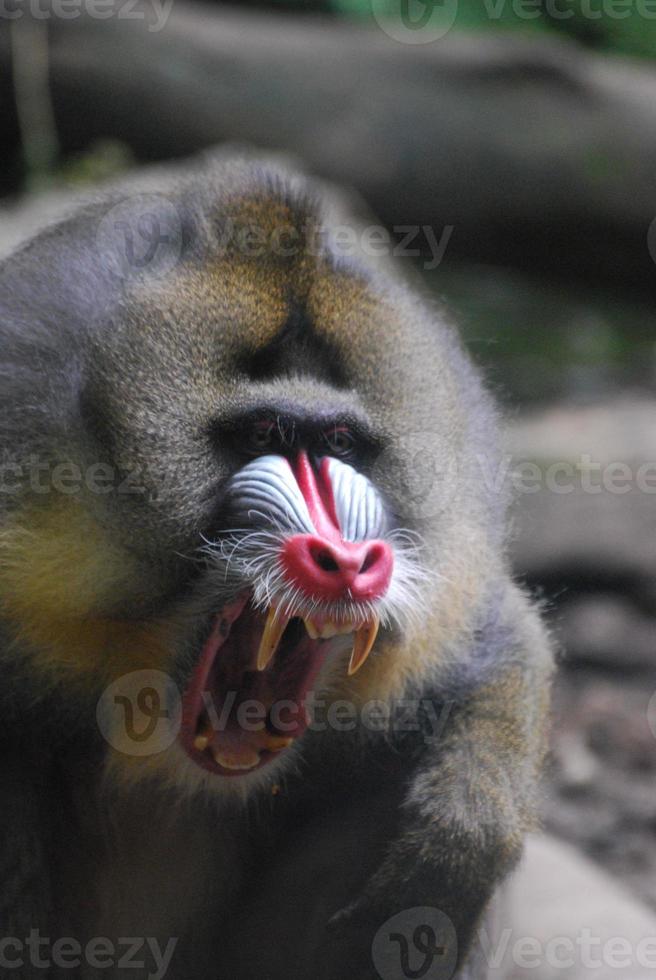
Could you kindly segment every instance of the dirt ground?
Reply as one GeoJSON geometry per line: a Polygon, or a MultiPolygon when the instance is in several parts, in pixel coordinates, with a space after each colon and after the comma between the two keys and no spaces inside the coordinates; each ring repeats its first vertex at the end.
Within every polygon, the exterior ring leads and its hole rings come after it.
{"type": "Polygon", "coordinates": [[[551,764],[545,792],[545,825],[556,834],[577,845],[626,884],[636,894],[656,909],[656,738],[653,729],[656,710],[649,703],[656,689],[656,676],[654,671],[627,676],[573,663],[562,666],[555,688],[551,764]]]}

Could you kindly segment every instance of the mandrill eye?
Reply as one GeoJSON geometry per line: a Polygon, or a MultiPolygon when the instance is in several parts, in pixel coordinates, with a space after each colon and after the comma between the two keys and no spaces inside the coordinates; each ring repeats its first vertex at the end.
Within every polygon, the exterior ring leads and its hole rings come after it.
{"type": "Polygon", "coordinates": [[[335,426],[323,432],[323,438],[331,455],[341,458],[348,458],[354,454],[356,446],[356,441],[352,432],[345,426],[335,426]]]}
{"type": "Polygon", "coordinates": [[[253,453],[261,453],[271,449],[276,441],[276,426],[274,422],[270,420],[261,420],[252,425],[249,429],[247,435],[247,449],[253,453]]]}

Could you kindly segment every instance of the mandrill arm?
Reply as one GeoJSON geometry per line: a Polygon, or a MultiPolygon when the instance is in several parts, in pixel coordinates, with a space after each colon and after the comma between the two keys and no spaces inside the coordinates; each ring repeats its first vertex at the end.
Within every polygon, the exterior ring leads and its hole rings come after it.
{"type": "Polygon", "coordinates": [[[358,897],[334,916],[329,927],[334,939],[322,978],[337,980],[346,975],[353,980],[368,980],[379,975],[372,967],[371,947],[378,929],[396,914],[401,925],[407,919],[407,938],[412,942],[416,916],[407,911],[428,906],[445,914],[455,929],[441,938],[446,948],[455,937],[457,950],[443,949],[444,962],[463,963],[472,942],[474,930],[497,886],[520,858],[525,833],[534,823],[534,794],[540,764],[551,660],[544,639],[520,596],[510,594],[520,617],[516,625],[483,633],[476,659],[495,660],[492,675],[476,686],[466,698],[454,703],[439,741],[425,748],[409,783],[402,807],[401,828],[379,866],[370,877],[358,897]],[[493,649],[505,641],[503,652],[493,649]]]}

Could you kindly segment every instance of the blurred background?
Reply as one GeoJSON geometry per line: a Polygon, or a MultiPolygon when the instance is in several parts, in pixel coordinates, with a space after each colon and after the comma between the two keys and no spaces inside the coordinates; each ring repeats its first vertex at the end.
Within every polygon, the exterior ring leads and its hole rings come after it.
{"type": "Polygon", "coordinates": [[[656,456],[656,0],[295,0],[226,6],[216,0],[1,0],[0,26],[0,253],[7,251],[81,192],[146,162],[173,159],[221,143],[246,144],[282,153],[351,193],[389,229],[401,262],[443,303],[505,408],[508,463],[516,488],[512,548],[518,576],[542,599],[560,654],[544,825],[577,845],[656,907],[656,456]]]}

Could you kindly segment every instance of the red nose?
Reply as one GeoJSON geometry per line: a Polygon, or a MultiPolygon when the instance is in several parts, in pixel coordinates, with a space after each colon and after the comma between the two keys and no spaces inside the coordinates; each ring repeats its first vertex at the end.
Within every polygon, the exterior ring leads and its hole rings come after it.
{"type": "Polygon", "coordinates": [[[317,535],[301,534],[289,538],[283,546],[281,558],[286,577],[310,596],[333,601],[351,598],[356,601],[372,600],[385,594],[389,586],[393,568],[393,555],[390,547],[386,542],[378,540],[363,542],[329,541],[317,535]]]}

